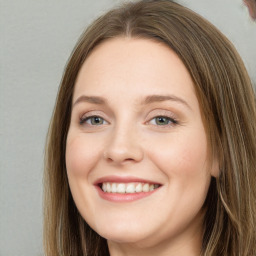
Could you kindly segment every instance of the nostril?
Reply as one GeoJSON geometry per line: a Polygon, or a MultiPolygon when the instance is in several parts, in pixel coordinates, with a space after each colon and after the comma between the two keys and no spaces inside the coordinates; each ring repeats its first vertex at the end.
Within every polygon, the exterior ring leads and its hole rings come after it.
{"type": "Polygon", "coordinates": [[[129,142],[123,143],[117,141],[113,141],[113,143],[109,145],[106,145],[106,147],[103,153],[103,158],[109,162],[109,163],[113,162],[117,163],[130,162],[134,161],[137,162],[141,161],[143,159],[144,153],[142,147],[136,142],[130,139],[129,142]]]}

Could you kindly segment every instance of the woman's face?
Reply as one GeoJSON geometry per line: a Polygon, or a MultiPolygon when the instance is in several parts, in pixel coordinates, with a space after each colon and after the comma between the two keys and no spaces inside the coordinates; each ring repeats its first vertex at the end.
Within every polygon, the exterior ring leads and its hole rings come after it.
{"type": "Polygon", "coordinates": [[[180,244],[189,244],[191,240],[201,238],[203,212],[202,207],[206,197],[212,173],[207,164],[208,149],[206,134],[192,80],[184,65],[174,52],[163,44],[144,39],[116,38],[107,41],[96,47],[82,66],[75,84],[70,128],[67,136],[66,165],[70,188],[78,210],[89,225],[99,234],[109,240],[110,243],[130,243],[148,247],[171,241],[180,244]]]}

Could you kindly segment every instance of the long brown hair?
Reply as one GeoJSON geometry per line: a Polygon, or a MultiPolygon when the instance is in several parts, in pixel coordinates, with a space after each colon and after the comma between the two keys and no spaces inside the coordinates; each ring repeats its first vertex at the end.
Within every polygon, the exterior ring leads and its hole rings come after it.
{"type": "Polygon", "coordinates": [[[209,141],[211,159],[218,159],[220,171],[219,177],[212,179],[205,204],[206,210],[202,252],[203,256],[251,256],[256,255],[256,144],[255,136],[256,126],[256,112],[254,91],[243,63],[233,46],[216,28],[204,19],[190,10],[170,1],[141,1],[133,3],[128,3],[110,11],[96,20],[82,35],[68,61],[59,90],[53,115],[48,134],[46,149],[44,184],[44,244],[46,256],[56,256],[109,255],[106,241],[90,228],[78,212],[71,195],[66,172],[65,160],[66,140],[70,122],[72,98],[77,75],[88,54],[100,43],[110,38],[119,37],[145,38],[159,41],[169,46],[181,59],[192,77],[202,113],[209,141]]]}

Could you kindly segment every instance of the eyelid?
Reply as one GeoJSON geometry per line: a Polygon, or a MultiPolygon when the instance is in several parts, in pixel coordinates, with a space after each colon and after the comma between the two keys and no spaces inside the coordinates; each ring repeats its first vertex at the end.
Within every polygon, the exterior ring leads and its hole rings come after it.
{"type": "Polygon", "coordinates": [[[173,127],[179,124],[177,120],[173,118],[166,116],[161,115],[159,116],[154,117],[147,122],[148,125],[151,125],[161,129],[173,127]],[[166,124],[156,124],[158,123],[152,124],[151,122],[155,119],[159,118],[160,117],[167,119],[168,123],[166,124]]]}
{"type": "MultiPolygon", "coordinates": [[[[180,122],[177,116],[177,115],[170,111],[161,109],[156,109],[152,111],[151,111],[147,118],[147,120],[145,124],[153,127],[159,129],[169,129],[180,124],[180,122]],[[157,117],[162,117],[168,119],[168,124],[163,124],[151,123],[154,119],[159,118],[157,117]]],[[[156,123],[156,120],[155,121],[156,123]]]]}
{"type": "Polygon", "coordinates": [[[83,112],[80,116],[79,114],[79,119],[84,119],[89,117],[98,116],[104,119],[107,119],[106,115],[101,111],[95,110],[89,110],[91,111],[83,112]]]}
{"type": "Polygon", "coordinates": [[[105,117],[105,114],[100,111],[89,111],[85,113],[83,113],[83,114],[79,116],[79,121],[81,125],[84,124],[85,121],[91,118],[96,117],[102,118],[106,123],[107,121],[107,124],[111,123],[107,120],[109,118],[105,117]]]}
{"type": "Polygon", "coordinates": [[[148,114],[146,119],[148,120],[147,122],[153,119],[154,118],[162,116],[160,117],[166,117],[171,119],[178,120],[178,119],[177,115],[172,112],[172,111],[161,109],[155,109],[149,112],[151,113],[148,114]]]}
{"type": "MultiPolygon", "coordinates": [[[[102,124],[94,125],[97,126],[103,125],[107,123],[108,123],[105,119],[99,116],[94,116],[96,115],[87,117],[81,119],[80,122],[81,125],[85,123],[91,119],[95,118],[95,117],[99,118],[103,120],[103,123],[102,124]]],[[[88,124],[91,125],[93,124],[88,124]]]]}

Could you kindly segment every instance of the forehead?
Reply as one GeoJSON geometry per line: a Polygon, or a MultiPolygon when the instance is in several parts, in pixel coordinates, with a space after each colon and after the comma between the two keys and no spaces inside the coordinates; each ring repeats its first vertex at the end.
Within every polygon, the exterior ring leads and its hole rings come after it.
{"type": "Polygon", "coordinates": [[[139,98],[143,97],[147,94],[174,94],[179,97],[185,98],[193,103],[197,102],[194,90],[193,82],[185,66],[175,53],[166,45],[162,43],[147,39],[129,38],[120,37],[108,40],[97,46],[86,59],[78,75],[75,86],[74,99],[78,97],[82,94],[92,95],[96,94],[100,96],[105,95],[111,97],[111,92],[120,97],[130,96],[139,98]],[[135,93],[127,94],[128,90],[135,93]]]}

